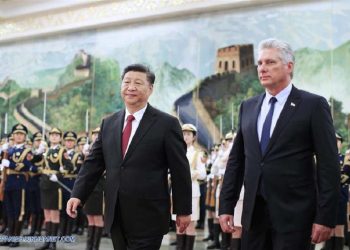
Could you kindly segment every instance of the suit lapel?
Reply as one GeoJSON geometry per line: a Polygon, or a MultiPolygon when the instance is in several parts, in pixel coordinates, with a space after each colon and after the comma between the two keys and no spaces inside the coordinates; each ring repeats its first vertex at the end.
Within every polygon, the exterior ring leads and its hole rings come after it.
{"type": "Polygon", "coordinates": [[[269,151],[277,139],[283,129],[288,123],[288,122],[295,112],[301,100],[300,97],[299,90],[293,86],[290,94],[286,102],[278,119],[272,135],[268,145],[264,156],[268,154],[269,151]]]}
{"type": "Polygon", "coordinates": [[[261,152],[259,138],[257,131],[257,123],[261,108],[262,103],[265,97],[265,93],[263,94],[261,94],[256,101],[256,104],[255,104],[252,117],[253,121],[252,120],[253,128],[254,128],[252,132],[254,146],[259,150],[259,151],[261,155],[261,152]]]}
{"type": "Polygon", "coordinates": [[[121,147],[122,133],[124,121],[125,113],[125,111],[122,111],[117,113],[113,122],[112,129],[115,131],[111,131],[112,141],[113,145],[114,144],[111,148],[115,149],[117,153],[116,156],[117,162],[120,161],[121,161],[122,157],[121,147]]]}
{"type": "Polygon", "coordinates": [[[148,106],[146,110],[134,135],[128,149],[124,159],[123,161],[127,160],[130,157],[140,141],[141,141],[150,128],[152,124],[156,121],[156,113],[154,112],[154,108],[150,105],[148,103],[148,106]]]}

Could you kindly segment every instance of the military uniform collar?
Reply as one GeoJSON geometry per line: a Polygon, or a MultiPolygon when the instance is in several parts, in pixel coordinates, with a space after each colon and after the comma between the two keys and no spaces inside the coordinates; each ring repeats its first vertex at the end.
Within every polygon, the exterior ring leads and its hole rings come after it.
{"type": "Polygon", "coordinates": [[[67,149],[67,153],[70,154],[74,152],[74,149],[67,149]]]}
{"type": "Polygon", "coordinates": [[[14,147],[17,149],[19,149],[24,147],[24,143],[20,144],[16,144],[14,147]]]}
{"type": "Polygon", "coordinates": [[[51,149],[55,149],[54,150],[59,148],[61,146],[58,144],[54,146],[51,146],[51,149]]]}

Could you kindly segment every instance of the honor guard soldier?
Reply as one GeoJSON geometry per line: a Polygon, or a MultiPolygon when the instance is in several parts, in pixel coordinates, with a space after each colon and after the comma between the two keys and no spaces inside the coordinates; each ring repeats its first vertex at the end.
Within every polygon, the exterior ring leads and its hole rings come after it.
{"type": "MultiPolygon", "coordinates": [[[[220,191],[221,191],[223,179],[225,172],[229,154],[233,145],[233,136],[234,136],[232,132],[230,132],[225,135],[224,141],[223,139],[222,144],[221,151],[219,154],[217,159],[216,160],[215,165],[218,169],[217,175],[218,175],[219,182],[216,191],[216,218],[218,218],[219,204],[220,191]]],[[[228,249],[230,246],[231,238],[231,234],[226,233],[222,233],[221,248],[222,249],[228,249]]],[[[211,248],[207,247],[209,248],[207,249],[213,249],[211,248]]]]}
{"type": "MultiPolygon", "coordinates": [[[[205,165],[202,160],[202,152],[196,148],[195,148],[194,144],[196,140],[197,129],[194,125],[190,124],[183,124],[182,129],[184,140],[187,146],[187,150],[186,155],[188,160],[190,164],[190,168],[192,184],[192,207],[191,222],[184,232],[180,233],[178,226],[177,229],[176,235],[177,239],[177,245],[176,249],[183,250],[193,250],[196,235],[195,224],[199,219],[200,207],[200,193],[199,180],[204,180],[206,177],[206,170],[205,165]]],[[[172,218],[176,221],[176,216],[173,214],[172,218]]]]}
{"type": "MultiPolygon", "coordinates": [[[[31,163],[33,157],[30,149],[25,147],[26,138],[28,131],[24,125],[20,124],[16,124],[12,129],[12,133],[14,141],[14,146],[8,149],[8,159],[4,158],[2,161],[2,165],[6,174],[5,185],[5,197],[6,209],[8,220],[8,236],[19,236],[22,228],[23,218],[25,211],[25,190],[28,177],[28,172],[37,172],[37,167],[31,163]]],[[[15,247],[19,246],[19,242],[8,242],[2,242],[1,245],[8,245],[11,247],[15,247]]],[[[7,148],[3,146],[3,150],[7,150],[7,148]]]]}
{"type": "Polygon", "coordinates": [[[339,200],[338,201],[337,220],[335,228],[331,238],[327,240],[323,249],[324,250],[342,250],[344,247],[345,236],[344,238],[345,225],[347,222],[347,205],[349,197],[350,170],[350,162],[344,162],[344,156],[341,151],[342,147],[343,140],[342,136],[337,132],[336,135],[338,150],[339,163],[341,175],[341,184],[339,200]]]}
{"type": "MultiPolygon", "coordinates": [[[[80,153],[75,151],[75,148],[77,140],[77,134],[72,131],[65,132],[63,137],[66,150],[70,160],[71,160],[73,167],[72,171],[64,170],[63,176],[62,183],[72,190],[77,176],[77,174],[83,161],[80,153]]],[[[70,192],[64,189],[63,190],[63,204],[61,212],[60,225],[60,234],[63,236],[72,234],[72,230],[74,219],[68,216],[65,211],[66,209],[66,205],[70,197],[70,192]]]]}
{"type": "Polygon", "coordinates": [[[41,207],[40,192],[40,181],[41,173],[44,167],[44,154],[47,148],[46,144],[41,133],[37,132],[33,134],[32,141],[33,145],[32,146],[32,150],[33,156],[32,163],[37,167],[38,171],[36,172],[28,171],[29,179],[27,184],[27,188],[29,204],[29,212],[31,219],[31,225],[30,232],[25,236],[32,236],[36,235],[37,236],[41,235],[41,229],[44,218],[43,211],[41,207]]]}
{"type": "Polygon", "coordinates": [[[213,219],[213,242],[206,248],[208,249],[212,249],[221,248],[220,245],[220,240],[221,228],[219,223],[219,219],[217,217],[216,211],[218,210],[217,197],[217,196],[219,192],[220,184],[219,186],[220,181],[219,166],[218,166],[221,161],[220,160],[222,157],[224,150],[224,140],[222,140],[218,147],[217,153],[214,161],[211,168],[210,176],[212,176],[212,187],[210,201],[210,207],[214,209],[211,213],[210,213],[213,219]]]}
{"type": "MultiPolygon", "coordinates": [[[[88,228],[87,243],[86,250],[99,250],[100,241],[102,234],[104,226],[103,216],[104,214],[104,195],[105,179],[105,175],[102,175],[98,182],[93,191],[87,200],[83,208],[88,220],[88,228]]],[[[92,131],[92,145],[97,138],[100,131],[99,127],[92,131]]]]}
{"type": "Polygon", "coordinates": [[[14,146],[14,140],[13,133],[10,133],[8,137],[8,144],[9,148],[10,148],[14,146]]]}
{"type": "MultiPolygon", "coordinates": [[[[83,234],[85,221],[86,219],[81,206],[80,205],[77,209],[77,216],[75,222],[75,226],[72,232],[78,235],[82,235],[83,234]]],[[[88,152],[89,148],[88,141],[86,136],[80,136],[77,141],[78,147],[78,151],[80,155],[79,157],[80,161],[84,162],[85,156],[88,152]]],[[[79,164],[77,172],[79,172],[81,165],[82,164],[79,164]]]]}
{"type": "Polygon", "coordinates": [[[89,152],[89,149],[90,147],[88,143],[87,137],[83,136],[81,138],[80,136],[77,143],[78,145],[78,150],[82,155],[83,159],[83,161],[89,152]]]}
{"type": "MultiPolygon", "coordinates": [[[[48,236],[58,236],[58,231],[60,219],[60,211],[62,208],[62,186],[58,178],[62,179],[62,174],[73,169],[73,167],[66,150],[61,144],[62,132],[57,128],[52,128],[49,134],[50,147],[45,157],[45,167],[42,172],[40,183],[41,197],[41,204],[44,211],[46,234],[48,236]]],[[[56,242],[45,242],[43,246],[37,248],[37,250],[56,249],[56,242]]]]}
{"type": "Polygon", "coordinates": [[[221,230],[218,217],[219,194],[220,194],[223,177],[225,171],[228,158],[230,152],[232,147],[233,134],[234,133],[230,132],[225,135],[225,137],[222,141],[221,145],[219,148],[218,154],[212,166],[211,170],[211,174],[214,175],[215,195],[215,211],[213,223],[213,230],[214,242],[206,248],[209,249],[213,249],[220,248],[225,249],[229,247],[231,238],[231,234],[222,234],[222,244],[220,244],[220,239],[221,230]]]}
{"type": "Polygon", "coordinates": [[[209,233],[207,237],[202,240],[205,242],[214,240],[214,223],[213,223],[215,216],[215,194],[217,183],[217,179],[213,173],[211,172],[212,166],[216,159],[218,154],[219,147],[220,146],[216,145],[212,147],[210,155],[209,162],[207,170],[207,182],[206,203],[207,217],[208,229],[208,233],[209,233]]]}
{"type": "MultiPolygon", "coordinates": [[[[207,183],[207,178],[203,179],[205,180],[198,180],[200,188],[200,210],[199,219],[196,226],[196,229],[200,229],[204,230],[206,214],[206,203],[207,183]]],[[[203,150],[201,156],[202,154],[201,159],[202,161],[205,166],[207,176],[210,172],[208,170],[209,160],[207,151],[203,150]]]]}
{"type": "MultiPolygon", "coordinates": [[[[3,179],[3,170],[1,170],[0,173],[1,178],[0,187],[0,217],[1,225],[0,234],[3,234],[6,230],[7,226],[7,222],[6,209],[4,201],[4,187],[5,187],[3,179]]],[[[2,147],[4,144],[8,147],[7,138],[5,137],[1,139],[0,154],[0,163],[2,159],[4,152],[3,153],[2,147]]]]}

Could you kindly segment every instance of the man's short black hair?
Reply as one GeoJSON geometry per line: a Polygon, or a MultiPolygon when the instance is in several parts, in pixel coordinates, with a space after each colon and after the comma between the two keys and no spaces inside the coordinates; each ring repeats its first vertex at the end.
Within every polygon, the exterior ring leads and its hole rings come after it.
{"type": "Polygon", "coordinates": [[[147,66],[140,64],[134,64],[127,66],[124,70],[122,76],[122,80],[123,80],[126,73],[130,71],[133,71],[145,73],[147,77],[147,80],[152,84],[154,84],[155,80],[155,75],[147,66]]]}

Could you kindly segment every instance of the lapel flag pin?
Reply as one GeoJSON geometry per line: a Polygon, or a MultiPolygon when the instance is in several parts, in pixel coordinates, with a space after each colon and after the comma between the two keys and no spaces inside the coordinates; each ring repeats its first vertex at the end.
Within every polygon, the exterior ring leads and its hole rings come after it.
{"type": "Polygon", "coordinates": [[[290,105],[294,107],[295,107],[295,105],[292,101],[290,105]]]}

